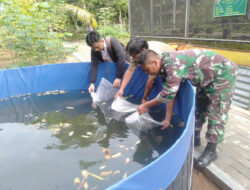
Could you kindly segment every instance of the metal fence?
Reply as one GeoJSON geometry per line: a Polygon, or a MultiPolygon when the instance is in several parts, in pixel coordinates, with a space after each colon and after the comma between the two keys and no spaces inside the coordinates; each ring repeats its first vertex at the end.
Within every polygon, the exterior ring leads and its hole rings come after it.
{"type": "MultiPolygon", "coordinates": [[[[246,15],[239,16],[213,17],[215,0],[129,0],[129,11],[130,33],[131,37],[139,36],[144,37],[164,39],[168,38],[171,39],[184,39],[197,40],[234,42],[245,43],[250,43],[250,0],[247,0],[247,4],[246,15]]],[[[246,109],[250,109],[250,68],[240,67],[236,85],[235,93],[233,99],[233,104],[234,104],[246,109]]]]}
{"type": "Polygon", "coordinates": [[[216,17],[213,16],[214,12],[214,6],[215,0],[129,0],[129,8],[130,30],[131,36],[163,37],[164,38],[187,38],[196,39],[236,41],[239,42],[250,43],[250,0],[247,1],[247,6],[246,15],[238,16],[216,17]]]}

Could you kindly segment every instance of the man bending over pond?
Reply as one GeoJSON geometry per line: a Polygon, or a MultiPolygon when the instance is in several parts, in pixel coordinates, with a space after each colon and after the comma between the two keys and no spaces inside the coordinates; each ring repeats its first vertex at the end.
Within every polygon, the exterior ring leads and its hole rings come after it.
{"type": "Polygon", "coordinates": [[[180,85],[181,81],[188,80],[196,87],[196,99],[195,122],[195,146],[200,146],[200,133],[202,126],[205,122],[205,118],[208,117],[208,123],[206,135],[207,145],[204,151],[195,163],[197,167],[206,167],[213,161],[217,159],[216,147],[218,143],[222,143],[225,132],[225,125],[228,119],[228,113],[231,103],[234,89],[237,70],[237,66],[232,62],[224,57],[209,50],[195,49],[187,50],[172,52],[166,52],[160,55],[151,50],[144,50],[138,59],[138,63],[146,73],[153,75],[159,75],[162,80],[164,88],[158,95],[156,98],[139,106],[138,110],[140,114],[148,112],[148,108],[162,103],[166,103],[166,116],[163,122],[163,129],[167,128],[170,124],[174,106],[175,97],[180,85]]]}

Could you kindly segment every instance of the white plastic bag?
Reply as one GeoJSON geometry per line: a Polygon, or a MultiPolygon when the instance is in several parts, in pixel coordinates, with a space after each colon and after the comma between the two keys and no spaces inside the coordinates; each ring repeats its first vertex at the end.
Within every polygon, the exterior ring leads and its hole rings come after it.
{"type": "Polygon", "coordinates": [[[107,101],[102,103],[96,103],[96,104],[100,109],[104,116],[106,123],[108,123],[108,124],[112,121],[113,117],[113,112],[114,112],[111,108],[111,106],[112,100],[107,101]]]}
{"type": "Polygon", "coordinates": [[[128,115],[129,114],[133,112],[136,112],[139,105],[131,103],[127,101],[123,98],[121,97],[119,97],[115,100],[114,100],[111,106],[111,108],[113,111],[113,118],[118,121],[124,121],[125,119],[128,115]]]}
{"type": "Polygon", "coordinates": [[[100,103],[105,102],[109,100],[113,99],[113,98],[117,92],[118,90],[118,88],[113,87],[113,85],[108,81],[104,78],[102,78],[100,83],[98,87],[96,92],[95,93],[91,93],[91,97],[92,97],[94,103],[100,103]]]}
{"type": "Polygon", "coordinates": [[[104,116],[106,123],[109,123],[114,119],[118,121],[124,121],[125,119],[130,113],[123,113],[117,112],[112,109],[111,108],[112,100],[109,100],[109,101],[101,103],[97,103],[97,105],[100,109],[104,116]]]}
{"type": "Polygon", "coordinates": [[[111,106],[112,109],[118,112],[125,113],[129,113],[137,111],[137,109],[139,105],[134,104],[127,101],[123,98],[121,97],[119,97],[115,100],[114,100],[111,106]]]}
{"type": "Polygon", "coordinates": [[[137,112],[134,113],[128,116],[125,120],[125,122],[129,128],[133,129],[137,131],[146,131],[155,127],[163,125],[161,123],[154,120],[148,113],[144,114],[141,114],[141,115],[137,112]]]}

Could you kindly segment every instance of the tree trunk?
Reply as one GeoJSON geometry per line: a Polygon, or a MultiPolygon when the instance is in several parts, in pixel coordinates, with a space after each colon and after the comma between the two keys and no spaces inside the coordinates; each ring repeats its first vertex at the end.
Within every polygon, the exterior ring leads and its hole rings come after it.
{"type": "Polygon", "coordinates": [[[105,22],[106,24],[106,19],[104,19],[104,37],[106,37],[106,34],[105,29],[106,25],[105,22]]]}
{"type": "Polygon", "coordinates": [[[87,10],[87,6],[86,5],[83,1],[82,4],[82,6],[84,10],[87,10]]]}
{"type": "Polygon", "coordinates": [[[122,24],[122,14],[120,6],[118,6],[119,16],[119,22],[121,26],[122,24]]]}

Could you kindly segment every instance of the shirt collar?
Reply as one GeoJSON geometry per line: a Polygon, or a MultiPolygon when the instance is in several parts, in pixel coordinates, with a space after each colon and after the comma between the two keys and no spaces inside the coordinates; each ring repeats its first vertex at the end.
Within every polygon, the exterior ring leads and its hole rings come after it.
{"type": "Polygon", "coordinates": [[[103,39],[104,41],[104,49],[107,48],[107,44],[105,39],[103,39]]]}
{"type": "Polygon", "coordinates": [[[104,43],[104,50],[100,52],[105,53],[107,52],[107,44],[105,39],[103,37],[104,43]]]}

